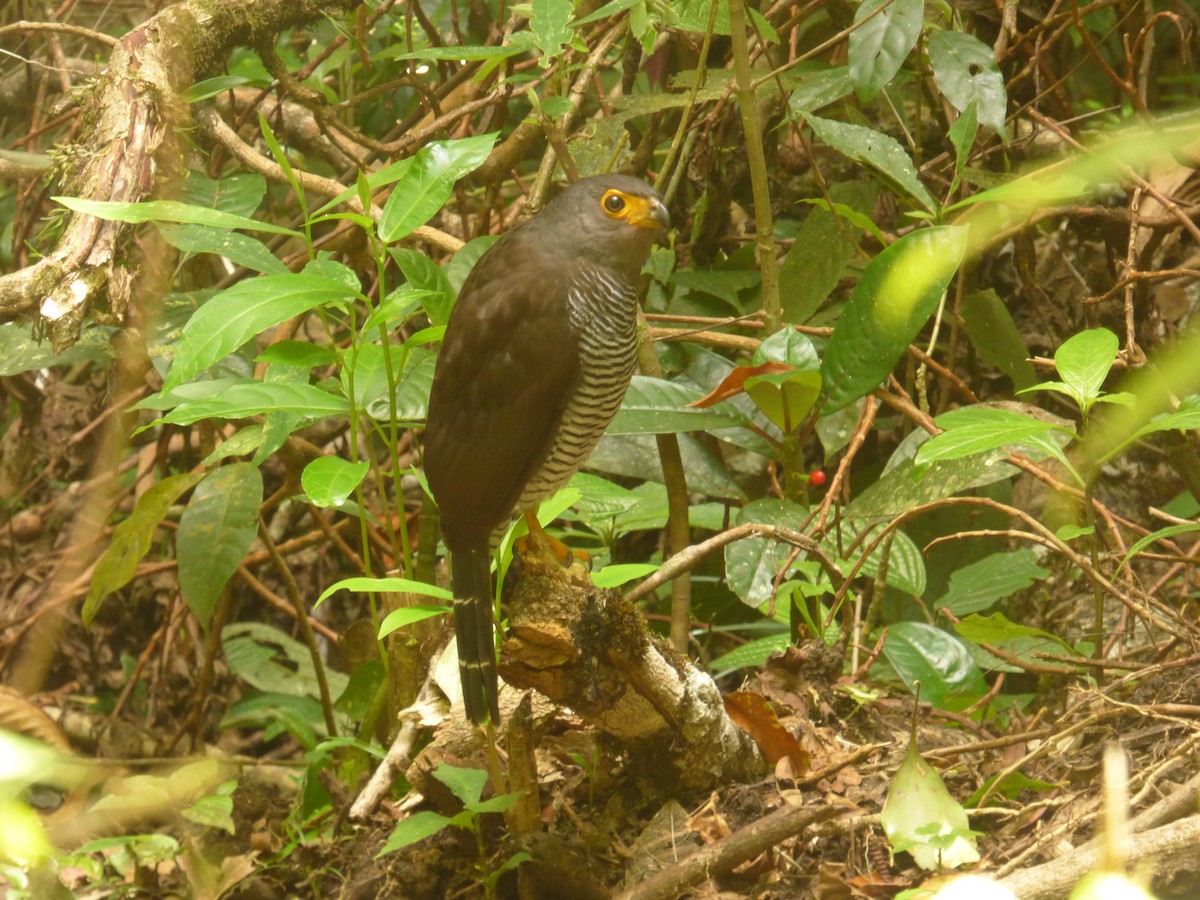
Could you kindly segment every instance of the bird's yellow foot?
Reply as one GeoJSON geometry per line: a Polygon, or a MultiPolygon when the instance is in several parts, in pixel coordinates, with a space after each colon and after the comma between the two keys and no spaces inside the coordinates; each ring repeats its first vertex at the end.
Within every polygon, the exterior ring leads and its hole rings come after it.
{"type": "Polygon", "coordinates": [[[542,543],[548,548],[565,568],[569,568],[575,561],[580,561],[590,572],[591,562],[589,555],[584,550],[574,550],[547,533],[538,522],[535,510],[531,510],[524,513],[528,534],[517,539],[514,546],[518,553],[529,554],[537,543],[542,543]]]}

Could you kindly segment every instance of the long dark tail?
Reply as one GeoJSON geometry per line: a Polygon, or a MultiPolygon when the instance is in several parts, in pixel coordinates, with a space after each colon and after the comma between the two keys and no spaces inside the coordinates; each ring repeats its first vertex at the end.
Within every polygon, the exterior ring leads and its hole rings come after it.
{"type": "Polygon", "coordinates": [[[451,553],[455,624],[460,673],[466,713],[471,722],[485,724],[490,716],[493,722],[499,723],[497,667],[493,632],[492,597],[490,570],[490,554],[486,543],[480,547],[451,553]]]}

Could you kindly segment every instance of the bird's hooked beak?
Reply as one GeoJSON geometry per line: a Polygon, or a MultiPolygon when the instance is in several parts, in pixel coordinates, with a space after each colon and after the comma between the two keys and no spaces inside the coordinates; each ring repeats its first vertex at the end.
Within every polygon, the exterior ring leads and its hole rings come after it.
{"type": "Polygon", "coordinates": [[[670,224],[670,215],[664,204],[656,197],[638,197],[636,207],[630,210],[630,214],[627,221],[636,227],[650,229],[666,229],[670,224]]]}

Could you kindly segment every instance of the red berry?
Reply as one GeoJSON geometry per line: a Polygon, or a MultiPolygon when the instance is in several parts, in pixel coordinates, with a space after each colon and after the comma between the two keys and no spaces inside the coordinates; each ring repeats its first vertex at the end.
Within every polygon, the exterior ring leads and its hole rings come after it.
{"type": "Polygon", "coordinates": [[[812,471],[809,477],[810,484],[815,487],[821,487],[827,482],[827,474],[822,469],[817,469],[812,471]]]}

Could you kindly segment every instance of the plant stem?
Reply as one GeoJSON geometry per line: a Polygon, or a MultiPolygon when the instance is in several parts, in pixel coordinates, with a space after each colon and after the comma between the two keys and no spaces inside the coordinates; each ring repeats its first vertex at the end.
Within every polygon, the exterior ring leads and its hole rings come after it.
{"type": "Polygon", "coordinates": [[[755,217],[756,245],[762,283],[763,307],[765,324],[768,335],[780,329],[782,321],[768,174],[751,72],[743,0],[729,0],[729,9],[736,84],[749,164],[755,217]]]}

